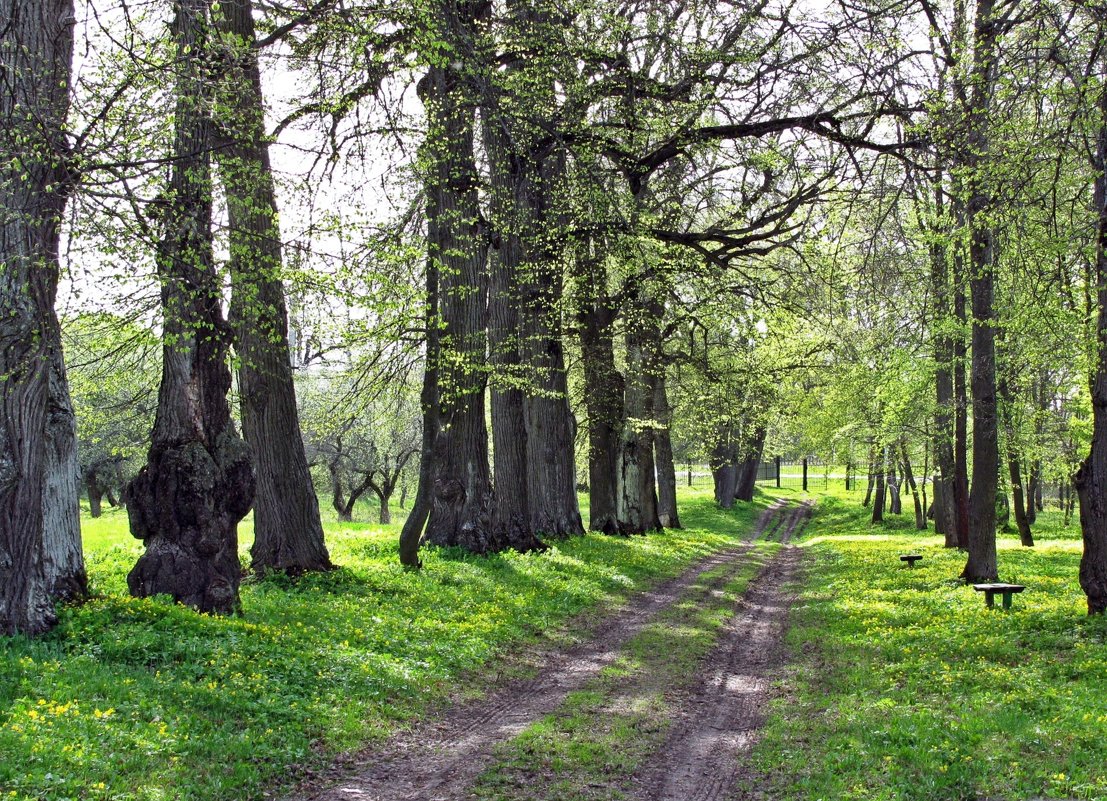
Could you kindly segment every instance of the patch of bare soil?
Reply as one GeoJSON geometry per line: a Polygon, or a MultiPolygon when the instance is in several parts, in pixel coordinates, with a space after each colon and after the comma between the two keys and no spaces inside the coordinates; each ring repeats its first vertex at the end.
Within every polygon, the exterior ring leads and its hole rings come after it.
{"type": "MultiPolygon", "coordinates": [[[[779,529],[788,513],[784,502],[778,502],[764,512],[745,542],[702,560],[679,576],[631,598],[623,608],[597,626],[586,641],[567,650],[545,654],[539,662],[536,678],[494,688],[486,697],[453,707],[378,746],[346,759],[341,767],[336,766],[324,788],[316,778],[306,783],[286,801],[451,801],[464,798],[475,778],[491,764],[495,747],[523,731],[526,727],[555,710],[570,692],[578,689],[616,659],[623,645],[678,599],[704,573],[740,560],[769,526],[779,529]]],[[[790,517],[783,530],[790,534],[796,524],[790,517]]]]}
{"type": "Polygon", "coordinates": [[[808,503],[787,510],[779,510],[772,529],[786,545],[748,588],[719,642],[702,666],[698,679],[678,702],[680,710],[665,744],[635,779],[635,798],[645,801],[712,801],[730,797],[745,769],[742,760],[753,745],[765,717],[772,682],[786,662],[783,644],[794,585],[800,569],[801,550],[786,544],[806,526],[812,510],[808,503]]]}

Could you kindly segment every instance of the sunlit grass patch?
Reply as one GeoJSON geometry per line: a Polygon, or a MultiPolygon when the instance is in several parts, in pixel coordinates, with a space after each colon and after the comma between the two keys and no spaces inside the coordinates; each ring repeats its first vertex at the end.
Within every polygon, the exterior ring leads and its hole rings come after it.
{"type": "MultiPolygon", "coordinates": [[[[503,554],[481,559],[448,549],[426,549],[422,572],[404,572],[397,560],[397,526],[327,523],[328,545],[339,570],[292,580],[279,575],[243,583],[241,618],[204,617],[161,598],[138,600],[127,597],[125,577],[142,548],[127,532],[125,512],[110,511],[97,521],[83,521],[93,601],[63,610],[59,627],[45,638],[0,640],[0,790],[5,798],[205,801],[255,798],[325,762],[330,755],[380,737],[455,693],[470,694],[493,659],[548,638],[584,611],[611,604],[732,543],[767,501],[729,512],[716,510],[703,489],[690,493],[681,510],[686,529],[630,538],[591,535],[555,543],[547,554],[503,554]]],[[[243,525],[242,553],[246,556],[249,526],[243,525]]]]}
{"type": "Polygon", "coordinates": [[[789,639],[798,664],[783,683],[783,694],[756,754],[757,766],[769,777],[773,797],[784,799],[947,799],[1107,798],[1107,621],[1090,618],[1076,578],[1080,551],[1078,541],[1041,539],[1036,549],[1022,548],[1014,537],[1000,538],[999,561],[1001,579],[1027,585],[1010,612],[986,609],[981,594],[957,581],[965,554],[942,547],[942,539],[904,527],[893,534],[869,526],[866,509],[830,498],[821,504],[804,543],[810,555],[806,590],[789,639]],[[904,568],[897,556],[910,550],[925,556],[915,569],[904,568]]]}

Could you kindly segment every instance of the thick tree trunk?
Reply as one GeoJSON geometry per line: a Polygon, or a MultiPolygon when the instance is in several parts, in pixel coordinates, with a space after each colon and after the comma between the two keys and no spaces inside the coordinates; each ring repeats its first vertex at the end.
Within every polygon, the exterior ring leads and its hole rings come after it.
{"type": "Polygon", "coordinates": [[[0,634],[39,634],[55,623],[52,597],[84,595],[86,586],[78,523],[77,474],[73,420],[65,378],[58,322],[53,308],[58,280],[59,227],[69,187],[67,167],[68,144],[65,134],[75,18],[71,0],[0,0],[0,57],[6,77],[0,90],[0,191],[0,371],[0,406],[3,412],[0,434],[0,634]]]}
{"type": "Polygon", "coordinates": [[[739,468],[735,496],[738,500],[747,501],[752,501],[755,490],[758,470],[762,459],[767,432],[764,426],[759,425],[755,430],[752,440],[748,443],[744,458],[739,468]]]}
{"type": "Polygon", "coordinates": [[[1088,611],[1091,615],[1107,613],[1107,91],[1101,88],[1099,107],[1100,118],[1096,154],[1096,175],[1094,189],[1094,203],[1098,214],[1096,238],[1097,331],[1097,360],[1091,388],[1093,414],[1093,435],[1090,453],[1077,470],[1074,481],[1080,502],[1080,520],[1084,548],[1079,571],[1080,584],[1087,597],[1088,611]]]}
{"type": "Polygon", "coordinates": [[[658,426],[655,431],[654,441],[655,457],[658,486],[658,516],[663,527],[673,529],[682,529],[678,514],[676,492],[676,473],[671,440],[672,415],[668,400],[665,374],[661,370],[656,380],[654,406],[658,426]]]}
{"type": "Polygon", "coordinates": [[[656,306],[640,292],[629,319],[625,336],[627,369],[625,396],[625,419],[621,435],[617,479],[617,492],[619,527],[624,534],[639,534],[661,528],[657,505],[653,437],[655,423],[654,402],[656,340],[659,335],[657,328],[660,314],[656,306]]]}
{"type": "MultiPolygon", "coordinates": [[[[428,166],[425,185],[428,222],[428,254],[438,265],[441,324],[438,372],[439,428],[433,456],[434,475],[431,507],[424,537],[428,543],[444,546],[459,546],[473,553],[489,553],[497,548],[491,524],[492,494],[485,412],[485,338],[487,302],[486,241],[478,199],[479,176],[474,158],[474,107],[469,77],[458,72],[468,63],[460,57],[443,65],[432,65],[417,87],[428,116],[428,133],[422,150],[428,166]]],[[[459,53],[465,53],[476,35],[477,15],[483,13],[481,5],[443,4],[438,22],[443,26],[441,34],[459,53]]]]}
{"type": "Polygon", "coordinates": [[[282,277],[282,251],[272,171],[269,160],[251,0],[221,0],[216,16],[224,52],[220,102],[216,109],[221,141],[215,151],[227,199],[232,293],[230,314],[239,361],[238,373],[243,435],[251,447],[256,480],[251,568],[258,574],[271,569],[295,574],[332,567],[324,539],[317,498],[306,459],[297,408],[288,340],[288,323],[282,277]]]}
{"type": "Polygon", "coordinates": [[[606,275],[601,259],[583,255],[578,261],[578,285],[581,289],[578,301],[578,315],[584,374],[584,399],[588,414],[589,454],[589,529],[610,534],[619,533],[617,506],[617,479],[621,429],[624,412],[624,379],[615,367],[614,346],[615,307],[605,293],[606,275]]]}
{"type": "Polygon", "coordinates": [[[207,57],[208,0],[179,0],[173,28],[177,57],[174,164],[162,219],[163,236],[157,259],[161,288],[165,344],[158,407],[147,463],[125,491],[132,534],[145,542],[146,550],[128,576],[129,591],[138,597],[164,593],[203,612],[230,613],[239,608],[238,587],[241,573],[237,550],[237,525],[253,503],[254,483],[249,450],[233,429],[227,395],[232,381],[227,364],[229,332],[220,310],[220,284],[213,265],[211,222],[210,140],[203,114],[207,90],[200,76],[207,57]]]}
{"type": "Polygon", "coordinates": [[[89,471],[86,475],[85,480],[86,489],[88,496],[90,508],[90,514],[93,519],[102,517],[102,507],[103,489],[99,484],[93,471],[89,471]]]}
{"type": "Polygon", "coordinates": [[[738,456],[737,447],[734,441],[733,425],[727,424],[720,428],[718,439],[712,451],[711,466],[714,484],[715,500],[718,505],[725,509],[731,508],[735,499],[739,475],[738,456]]]}

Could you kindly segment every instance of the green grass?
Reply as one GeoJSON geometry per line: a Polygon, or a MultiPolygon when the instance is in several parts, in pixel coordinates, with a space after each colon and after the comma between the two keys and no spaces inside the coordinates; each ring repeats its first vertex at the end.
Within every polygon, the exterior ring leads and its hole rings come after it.
{"type": "Polygon", "coordinates": [[[452,696],[475,692],[505,654],[538,646],[587,610],[611,603],[685,568],[690,562],[732,543],[747,520],[764,504],[725,514],[712,507],[709,487],[686,494],[681,511],[686,530],[626,539],[591,535],[560,543],[544,555],[469,557],[456,550],[426,550],[421,573],[403,572],[396,560],[397,527],[327,523],[328,543],[340,570],[292,582],[280,576],[243,584],[243,616],[228,618],[202,616],[161,599],[135,600],[125,594],[125,576],[142,548],[128,533],[124,513],[110,513],[85,525],[86,553],[94,600],[62,611],[58,629],[40,640],[0,639],[0,795],[6,798],[206,801],[257,798],[323,763],[334,754],[378,738],[452,696]]]}
{"type": "Polygon", "coordinates": [[[1089,619],[1077,579],[1080,546],[1078,525],[1062,526],[1058,512],[1047,512],[1036,527],[1037,548],[1021,548],[1013,535],[1000,536],[999,549],[1000,578],[1027,585],[1010,612],[986,609],[981,595],[956,581],[965,555],[941,547],[941,539],[913,529],[911,514],[874,529],[854,498],[823,498],[805,538],[808,569],[806,589],[788,640],[797,661],[782,684],[782,694],[754,756],[773,799],[827,799],[918,800],[1064,798],[1107,799],[1107,620],[1089,619]],[[902,569],[897,555],[909,550],[925,555],[915,570],[902,569]]]}

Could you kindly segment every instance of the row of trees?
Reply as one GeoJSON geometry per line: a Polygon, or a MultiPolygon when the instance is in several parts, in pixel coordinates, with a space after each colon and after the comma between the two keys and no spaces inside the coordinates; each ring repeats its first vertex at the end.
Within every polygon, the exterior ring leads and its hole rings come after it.
{"type": "MultiPolygon", "coordinates": [[[[162,373],[144,464],[123,492],[133,531],[147,546],[128,581],[133,594],[167,593],[206,612],[238,608],[237,522],[254,508],[253,569],[297,572],[330,568],[310,466],[325,463],[340,507],[368,487],[386,503],[404,466],[398,459],[358,475],[343,452],[352,437],[305,450],[292,362],[327,357],[327,334],[289,337],[286,284],[321,318],[344,314],[378,387],[354,386],[345,396],[375,395],[418,357],[423,366],[417,491],[401,536],[401,561],[416,568],[420,543],[528,551],[584,530],[577,502],[576,442],[588,442],[589,529],[630,535],[677,524],[673,437],[710,456],[720,504],[751,495],[750,472],[782,414],[830,397],[839,401],[802,435],[825,444],[864,440],[907,473],[912,443],[935,468],[935,523],[969,553],[966,579],[995,578],[995,503],[1002,440],[1013,485],[1043,477],[1049,417],[1078,405],[1079,378],[1107,371],[1099,327],[1088,322],[1103,266],[1103,9],[1094,3],[874,1],[813,8],[787,2],[587,2],[568,8],[541,0],[423,0],[407,7],[323,0],[254,9],[249,0],[180,0],[135,16],[127,7],[97,15],[74,82],[72,0],[2,0],[2,245],[3,473],[0,478],[0,620],[4,631],[39,632],[51,625],[53,598],[85,592],[76,507],[76,434],[55,310],[63,220],[72,258],[150,265],[156,278],[162,373]],[[372,152],[390,158],[379,179],[398,212],[375,206],[378,228],[355,224],[363,208],[339,187],[364,184],[372,152]],[[273,141],[295,150],[304,181],[284,180],[269,156],[273,141]],[[301,88],[265,103],[261,80],[266,69],[301,88]],[[240,436],[229,403],[232,367],[238,373],[240,436]],[[277,193],[297,215],[278,226],[277,193]],[[1087,368],[1057,369],[1059,349],[1087,368]]],[[[1093,457],[1077,476],[1087,546],[1082,578],[1092,612],[1104,610],[1107,496],[1093,457]]],[[[133,268],[115,276],[147,318],[145,283],[133,268]]],[[[327,431],[354,430],[365,402],[332,418],[327,431]]],[[[1107,454],[1099,404],[1093,393],[1094,453],[1107,454]]],[[[99,486],[110,459],[85,476],[90,491],[99,486]]]]}

